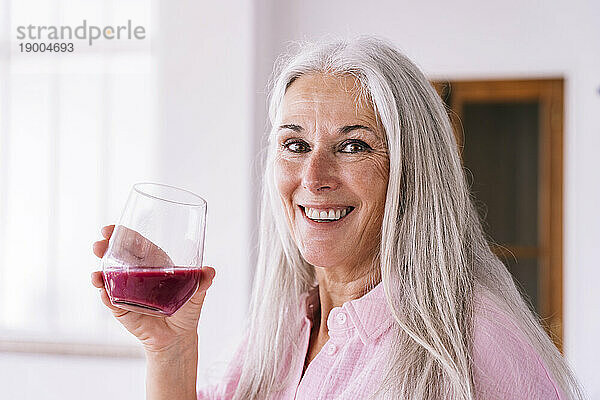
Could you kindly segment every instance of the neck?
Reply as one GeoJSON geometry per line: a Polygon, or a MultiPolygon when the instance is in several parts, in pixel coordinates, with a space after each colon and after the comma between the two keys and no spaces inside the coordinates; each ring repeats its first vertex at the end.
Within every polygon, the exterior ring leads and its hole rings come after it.
{"type": "Polygon", "coordinates": [[[342,273],[339,268],[329,267],[315,267],[315,272],[319,286],[319,294],[320,308],[313,329],[318,331],[318,337],[325,341],[329,338],[327,326],[327,320],[330,312],[333,308],[342,306],[345,302],[362,297],[381,281],[381,277],[378,260],[377,262],[366,263],[367,267],[362,269],[353,269],[354,274],[342,273]]]}

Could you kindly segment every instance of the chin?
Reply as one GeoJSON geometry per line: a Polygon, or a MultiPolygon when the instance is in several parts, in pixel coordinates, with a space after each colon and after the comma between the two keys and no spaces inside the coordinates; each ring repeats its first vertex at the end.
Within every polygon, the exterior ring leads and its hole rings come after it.
{"type": "Polygon", "coordinates": [[[301,252],[304,259],[310,264],[317,267],[327,267],[333,265],[338,264],[343,257],[336,253],[332,253],[330,249],[322,248],[324,249],[315,249],[305,250],[301,252]]]}

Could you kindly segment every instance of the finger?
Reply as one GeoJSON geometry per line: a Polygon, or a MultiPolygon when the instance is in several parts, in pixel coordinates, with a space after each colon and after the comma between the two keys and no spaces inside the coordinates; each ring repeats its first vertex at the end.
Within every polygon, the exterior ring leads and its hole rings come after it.
{"type": "Polygon", "coordinates": [[[94,286],[98,288],[103,288],[104,286],[103,276],[101,271],[93,271],[91,275],[91,281],[93,285],[94,286]]]}
{"type": "Polygon", "coordinates": [[[128,228],[120,227],[119,234],[120,235],[119,239],[123,245],[124,248],[133,256],[138,259],[143,259],[149,265],[165,266],[165,267],[174,265],[172,261],[166,253],[159,247],[151,241],[136,231],[128,228]]]}
{"type": "Polygon", "coordinates": [[[151,241],[136,231],[120,225],[118,230],[115,231],[111,240],[119,244],[114,247],[114,256],[124,262],[129,262],[133,263],[143,259],[144,264],[167,267],[175,265],[168,255],[159,247],[151,241]]]}
{"type": "Polygon", "coordinates": [[[102,288],[100,291],[101,300],[104,305],[112,311],[114,316],[118,318],[128,313],[129,311],[119,308],[113,305],[110,301],[110,299],[106,290],[107,289],[102,288]]]}
{"type": "Polygon", "coordinates": [[[216,274],[216,272],[214,268],[207,266],[201,268],[202,273],[199,286],[199,290],[204,291],[206,291],[212,284],[212,282],[216,274]]]}
{"type": "Polygon", "coordinates": [[[110,239],[115,227],[114,223],[113,225],[104,226],[101,230],[102,236],[106,239],[110,239]]]}
{"type": "Polygon", "coordinates": [[[93,252],[97,257],[102,258],[104,255],[107,249],[109,244],[108,240],[101,240],[103,241],[98,241],[93,244],[93,252]]]}
{"type": "Polygon", "coordinates": [[[202,306],[207,292],[201,288],[199,287],[194,294],[190,299],[189,302],[201,308],[202,306]]]}

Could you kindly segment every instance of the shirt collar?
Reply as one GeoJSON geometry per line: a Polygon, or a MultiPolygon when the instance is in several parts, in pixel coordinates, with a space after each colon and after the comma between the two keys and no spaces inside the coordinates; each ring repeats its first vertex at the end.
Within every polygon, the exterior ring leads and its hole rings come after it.
{"type": "MultiPolygon", "coordinates": [[[[367,293],[361,297],[344,303],[341,307],[334,307],[328,316],[327,323],[330,338],[339,337],[351,337],[355,329],[364,345],[374,341],[387,331],[392,324],[393,318],[387,304],[382,281],[367,293]]],[[[302,303],[304,306],[304,315],[312,322],[314,313],[320,308],[318,286],[303,295],[302,303]]]]}

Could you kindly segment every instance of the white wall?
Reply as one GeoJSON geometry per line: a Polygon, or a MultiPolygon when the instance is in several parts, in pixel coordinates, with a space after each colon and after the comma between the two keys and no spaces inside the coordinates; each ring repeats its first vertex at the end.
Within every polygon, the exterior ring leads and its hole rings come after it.
{"type": "Polygon", "coordinates": [[[597,250],[600,237],[600,213],[596,210],[600,200],[600,187],[597,175],[600,142],[600,2],[589,0],[522,1],[518,0],[486,1],[461,0],[451,1],[377,1],[347,0],[341,1],[297,0],[290,2],[281,2],[274,17],[275,27],[272,31],[276,53],[282,50],[286,40],[332,35],[377,34],[392,40],[432,78],[458,79],[563,76],[565,80],[565,136],[564,281],[564,308],[565,352],[592,399],[600,399],[600,369],[597,364],[600,354],[600,291],[596,288],[600,278],[597,250]]]}
{"type": "Polygon", "coordinates": [[[56,400],[78,399],[95,400],[118,399],[144,399],[144,361],[140,359],[134,360],[64,356],[5,354],[0,354],[1,388],[1,398],[7,400],[28,400],[33,399],[56,400]]]}
{"type": "Polygon", "coordinates": [[[251,91],[253,66],[252,5],[251,0],[240,0],[226,6],[218,2],[185,1],[163,2],[160,13],[159,76],[162,144],[159,147],[159,169],[163,174],[163,181],[190,189],[204,197],[208,204],[205,264],[213,266],[217,272],[204,304],[199,330],[200,342],[199,357],[200,383],[205,383],[203,370],[214,367],[214,362],[236,346],[241,337],[249,293],[251,240],[250,221],[253,216],[249,201],[251,190],[251,156],[253,128],[251,91]]]}

